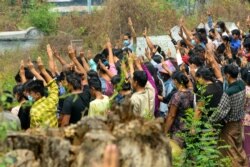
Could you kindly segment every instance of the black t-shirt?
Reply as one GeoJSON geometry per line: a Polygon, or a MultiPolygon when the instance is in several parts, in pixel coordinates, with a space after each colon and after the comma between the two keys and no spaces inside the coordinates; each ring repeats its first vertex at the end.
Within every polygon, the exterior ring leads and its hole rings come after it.
{"type": "MultiPolygon", "coordinates": [[[[208,84],[206,88],[206,90],[204,94],[205,97],[212,96],[210,101],[207,103],[206,104],[206,109],[214,108],[218,107],[218,105],[222,96],[223,92],[223,83],[220,81],[216,81],[211,84],[208,84]]],[[[199,101],[199,96],[197,96],[197,101],[199,101]]],[[[208,117],[209,116],[213,113],[208,113],[208,117]]]]}
{"type": "Polygon", "coordinates": [[[69,123],[75,123],[79,121],[81,119],[82,115],[87,116],[88,114],[88,110],[91,98],[90,91],[88,86],[84,86],[83,92],[79,94],[73,94],[65,98],[63,105],[62,111],[61,113],[66,115],[70,115],[70,119],[69,123]]]}
{"type": "Polygon", "coordinates": [[[26,102],[22,104],[19,110],[18,115],[19,118],[21,123],[21,128],[24,130],[28,129],[29,127],[30,129],[30,114],[31,104],[28,102],[26,102]]]}

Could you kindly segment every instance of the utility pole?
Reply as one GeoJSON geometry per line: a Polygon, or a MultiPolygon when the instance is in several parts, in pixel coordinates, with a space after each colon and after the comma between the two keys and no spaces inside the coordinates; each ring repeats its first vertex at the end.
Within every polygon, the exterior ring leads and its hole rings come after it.
{"type": "Polygon", "coordinates": [[[88,12],[88,14],[91,14],[91,8],[92,0],[87,0],[88,12]]]}

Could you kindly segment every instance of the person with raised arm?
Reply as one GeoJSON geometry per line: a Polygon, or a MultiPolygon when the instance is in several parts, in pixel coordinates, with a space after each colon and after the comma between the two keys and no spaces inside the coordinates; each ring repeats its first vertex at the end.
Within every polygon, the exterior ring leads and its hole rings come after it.
{"type": "Polygon", "coordinates": [[[57,107],[59,99],[58,94],[58,87],[55,80],[49,75],[44,66],[40,57],[38,57],[37,61],[39,70],[44,77],[44,79],[41,76],[35,69],[31,61],[30,60],[28,64],[31,72],[36,76],[37,80],[32,80],[32,81],[27,84],[27,88],[28,94],[32,97],[33,101],[33,103],[30,112],[30,127],[32,128],[49,127],[58,127],[58,122],[56,114],[57,112],[57,107]],[[46,92],[45,88],[47,87],[48,89],[48,96],[46,96],[46,92]],[[44,80],[38,80],[39,79],[43,79],[44,80]]]}

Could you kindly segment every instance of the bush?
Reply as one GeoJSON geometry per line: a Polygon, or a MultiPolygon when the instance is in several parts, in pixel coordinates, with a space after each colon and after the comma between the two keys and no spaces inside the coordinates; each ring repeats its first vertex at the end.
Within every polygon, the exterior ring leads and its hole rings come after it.
{"type": "Polygon", "coordinates": [[[58,16],[59,16],[58,14],[54,12],[50,12],[49,10],[51,7],[51,6],[43,4],[39,4],[32,7],[28,12],[27,17],[29,24],[37,28],[43,32],[48,35],[56,32],[58,27],[57,22],[58,16]]]}

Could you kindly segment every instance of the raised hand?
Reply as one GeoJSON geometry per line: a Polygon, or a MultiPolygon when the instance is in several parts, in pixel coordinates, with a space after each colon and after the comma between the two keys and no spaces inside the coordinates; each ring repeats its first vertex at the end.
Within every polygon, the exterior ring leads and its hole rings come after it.
{"type": "Polygon", "coordinates": [[[49,57],[52,57],[53,55],[53,51],[50,45],[51,44],[47,44],[47,53],[49,57]]]}
{"type": "Polygon", "coordinates": [[[29,56],[27,63],[28,68],[31,70],[35,69],[34,68],[34,65],[31,60],[31,58],[29,56]]]}
{"type": "Polygon", "coordinates": [[[38,57],[37,60],[38,69],[41,71],[45,70],[45,68],[42,61],[41,57],[38,57]]]}
{"type": "Polygon", "coordinates": [[[107,38],[106,48],[111,49],[112,49],[112,45],[109,38],[108,40],[107,38]]]}
{"type": "Polygon", "coordinates": [[[168,48],[167,53],[167,57],[171,57],[172,54],[170,48],[168,48]]]}
{"type": "Polygon", "coordinates": [[[69,45],[68,48],[68,54],[70,58],[70,59],[74,59],[76,56],[75,51],[72,45],[69,45]]]}
{"type": "Polygon", "coordinates": [[[25,61],[21,60],[20,65],[20,73],[19,71],[20,75],[23,74],[24,76],[25,72],[24,66],[24,62],[25,61]]]}
{"type": "Polygon", "coordinates": [[[133,24],[131,18],[132,17],[128,17],[128,24],[129,26],[133,26],[133,24]]]}
{"type": "Polygon", "coordinates": [[[145,27],[143,34],[144,37],[148,36],[147,35],[147,27],[145,27]]]}

